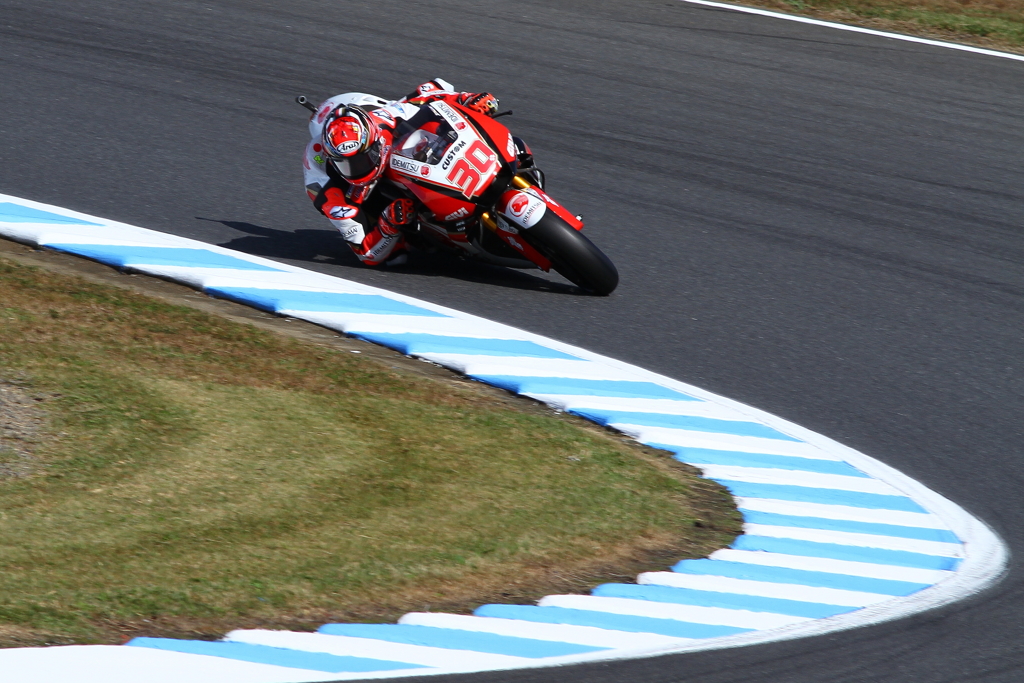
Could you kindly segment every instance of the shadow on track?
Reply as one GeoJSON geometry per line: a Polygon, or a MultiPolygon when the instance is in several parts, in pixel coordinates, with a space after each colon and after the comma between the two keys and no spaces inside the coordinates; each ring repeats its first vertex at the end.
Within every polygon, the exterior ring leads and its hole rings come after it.
{"type": "MultiPolygon", "coordinates": [[[[265,258],[322,263],[351,268],[366,268],[358,260],[338,234],[330,230],[310,230],[284,231],[252,224],[247,222],[211,219],[197,216],[197,220],[216,222],[249,235],[222,242],[218,246],[265,258]]],[[[431,277],[443,277],[515,289],[583,296],[590,295],[573,285],[549,280],[521,271],[480,263],[443,252],[427,252],[412,249],[407,265],[380,268],[386,272],[400,273],[431,277]]]]}

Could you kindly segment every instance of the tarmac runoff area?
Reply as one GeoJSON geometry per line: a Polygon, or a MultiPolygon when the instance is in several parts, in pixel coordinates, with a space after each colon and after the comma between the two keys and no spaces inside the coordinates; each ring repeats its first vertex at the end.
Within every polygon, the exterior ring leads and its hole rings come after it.
{"type": "Polygon", "coordinates": [[[122,646],[73,646],[0,650],[0,667],[7,683],[100,680],[110,683],[173,681],[271,683],[360,679],[536,667],[730,647],[810,636],[895,619],[962,599],[997,581],[1005,570],[1008,552],[993,531],[952,502],[877,460],[777,417],[661,375],[531,333],[406,296],[195,241],[0,194],[0,236],[185,284],[207,294],[313,323],[426,360],[623,432],[644,444],[669,451],[731,490],[745,519],[744,534],[706,559],[683,560],[665,571],[642,573],[635,584],[604,584],[587,595],[550,595],[533,605],[482,605],[472,616],[411,612],[394,624],[325,624],[315,633],[250,630],[231,632],[220,642],[137,638],[122,646]]]}

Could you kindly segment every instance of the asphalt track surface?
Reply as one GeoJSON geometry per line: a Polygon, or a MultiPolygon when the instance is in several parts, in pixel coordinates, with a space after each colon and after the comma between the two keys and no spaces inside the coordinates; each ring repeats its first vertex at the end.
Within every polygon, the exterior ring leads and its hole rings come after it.
{"type": "Polygon", "coordinates": [[[604,2],[444,0],[430,3],[214,1],[0,2],[0,191],[202,240],[424,298],[586,347],[766,409],[885,461],[950,498],[990,524],[1011,546],[1011,573],[997,587],[957,605],[884,625],[811,639],[741,649],[584,666],[568,671],[536,670],[451,677],[476,681],[898,682],[1020,681],[1024,675],[1024,363],[1024,63],[661,0],[604,2]],[[533,146],[554,197],[586,217],[587,233],[618,265],[623,283],[609,299],[581,296],[556,276],[507,271],[423,255],[401,270],[373,271],[359,266],[303,195],[300,168],[306,116],[291,99],[360,89],[395,98],[437,75],[466,90],[493,90],[516,113],[508,123],[533,146]]]}

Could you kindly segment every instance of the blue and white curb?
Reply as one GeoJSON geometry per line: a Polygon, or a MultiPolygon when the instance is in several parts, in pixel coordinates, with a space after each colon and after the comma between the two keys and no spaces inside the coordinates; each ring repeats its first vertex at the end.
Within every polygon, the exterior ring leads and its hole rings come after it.
{"type": "Polygon", "coordinates": [[[953,503],[883,463],[778,417],[655,373],[557,341],[417,299],[211,245],[0,194],[0,236],[83,256],[112,265],[182,282],[213,295],[318,324],[425,359],[621,431],[697,467],[732,492],[745,519],[744,534],[706,559],[682,560],[668,570],[640,574],[636,584],[604,584],[587,595],[551,595],[532,605],[483,605],[471,616],[430,613],[408,613],[395,624],[326,624],[316,633],[236,630],[217,643],[140,637],[123,646],[77,646],[0,650],[0,667],[6,681],[192,681],[266,683],[359,679],[546,666],[730,647],[823,634],[894,619],[963,599],[996,581],[1005,570],[1008,552],[993,531],[953,503]]]}

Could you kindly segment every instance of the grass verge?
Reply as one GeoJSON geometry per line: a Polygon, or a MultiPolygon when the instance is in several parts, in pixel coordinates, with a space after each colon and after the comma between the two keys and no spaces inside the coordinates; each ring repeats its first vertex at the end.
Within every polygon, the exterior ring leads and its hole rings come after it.
{"type": "Polygon", "coordinates": [[[739,3],[830,21],[966,44],[1024,54],[1024,0],[753,0],[739,3]]]}
{"type": "Polygon", "coordinates": [[[234,627],[311,627],[328,620],[386,620],[412,609],[464,610],[486,601],[525,601],[553,591],[582,590],[603,580],[623,580],[681,557],[702,556],[730,542],[741,526],[729,494],[688,467],[597,428],[483,387],[440,382],[325,345],[296,339],[140,294],[0,258],[0,380],[32,396],[45,413],[45,427],[33,439],[30,467],[0,477],[0,645],[117,641],[136,635],[212,637],[234,627]]]}

